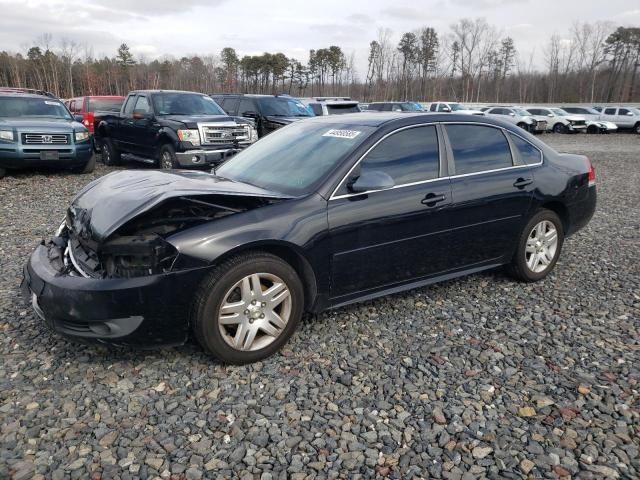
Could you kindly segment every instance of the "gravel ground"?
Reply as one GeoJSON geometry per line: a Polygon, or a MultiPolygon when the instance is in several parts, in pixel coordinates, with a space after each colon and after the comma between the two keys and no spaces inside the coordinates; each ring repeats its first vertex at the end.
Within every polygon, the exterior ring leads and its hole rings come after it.
{"type": "Polygon", "coordinates": [[[606,136],[544,136],[545,140],[562,151],[587,153],[597,166],[599,209],[588,227],[567,241],[556,269],[545,281],[531,285],[516,283],[499,272],[481,274],[331,312],[306,320],[283,352],[264,362],[240,368],[218,365],[194,345],[158,351],[107,350],[71,344],[48,331],[19,296],[20,268],[35,243],[53,232],[73,194],[88,181],[110,171],[102,165],[91,176],[46,172],[13,174],[0,181],[1,224],[0,247],[0,478],[188,478],[294,479],[313,478],[561,478],[627,478],[640,476],[639,341],[640,275],[640,136],[622,134],[606,136]]]}

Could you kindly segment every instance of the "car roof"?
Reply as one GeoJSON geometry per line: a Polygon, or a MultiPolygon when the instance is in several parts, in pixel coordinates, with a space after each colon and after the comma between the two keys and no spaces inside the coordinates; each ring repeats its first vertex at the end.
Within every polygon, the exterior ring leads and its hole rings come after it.
{"type": "Polygon", "coordinates": [[[337,116],[324,116],[310,117],[303,122],[312,122],[333,124],[369,126],[376,127],[396,122],[401,123],[413,123],[409,121],[413,119],[415,123],[448,122],[483,123],[503,127],[507,126],[511,128],[512,124],[502,121],[483,116],[476,116],[464,114],[447,113],[439,112],[378,112],[374,113],[366,112],[344,114],[337,116]]]}
{"type": "Polygon", "coordinates": [[[0,90],[0,97],[26,98],[36,98],[43,99],[51,101],[61,101],[60,99],[43,94],[25,93],[18,91],[4,91],[0,90]]]}
{"type": "Polygon", "coordinates": [[[134,90],[129,92],[129,94],[142,94],[165,93],[184,93],[202,95],[206,96],[206,94],[199,92],[181,90],[163,89],[149,89],[147,90],[134,90]]]}

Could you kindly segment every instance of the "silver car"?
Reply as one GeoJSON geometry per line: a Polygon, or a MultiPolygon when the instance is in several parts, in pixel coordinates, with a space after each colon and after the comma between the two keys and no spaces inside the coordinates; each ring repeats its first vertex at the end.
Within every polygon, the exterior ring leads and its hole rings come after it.
{"type": "Polygon", "coordinates": [[[299,98],[297,99],[314,112],[315,116],[322,116],[339,114],[354,113],[362,111],[359,105],[359,102],[348,97],[314,97],[310,98],[299,98]]]}
{"type": "Polygon", "coordinates": [[[544,133],[547,129],[547,124],[546,120],[541,120],[537,119],[529,112],[519,107],[490,107],[485,110],[486,115],[496,116],[512,123],[532,133],[544,133]]]}

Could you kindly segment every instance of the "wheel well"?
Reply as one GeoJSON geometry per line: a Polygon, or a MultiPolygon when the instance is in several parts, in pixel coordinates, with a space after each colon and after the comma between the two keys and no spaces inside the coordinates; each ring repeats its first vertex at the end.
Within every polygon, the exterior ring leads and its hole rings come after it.
{"type": "Polygon", "coordinates": [[[264,245],[252,245],[242,248],[236,249],[223,255],[215,260],[215,264],[219,264],[234,256],[251,252],[260,252],[269,253],[279,257],[293,268],[302,280],[303,284],[305,299],[305,311],[311,310],[317,295],[317,283],[315,275],[311,266],[306,259],[292,248],[284,245],[272,244],[266,244],[264,245]]]}
{"type": "Polygon", "coordinates": [[[541,209],[542,208],[550,210],[557,214],[560,217],[565,235],[566,235],[570,227],[570,223],[568,210],[565,205],[560,202],[554,201],[542,205],[541,209]]]}

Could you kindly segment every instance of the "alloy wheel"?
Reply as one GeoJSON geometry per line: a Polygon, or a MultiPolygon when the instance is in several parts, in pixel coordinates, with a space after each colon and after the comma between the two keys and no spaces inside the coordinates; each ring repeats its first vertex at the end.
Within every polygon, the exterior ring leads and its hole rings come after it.
{"type": "Polygon", "coordinates": [[[548,220],[544,220],[535,225],[528,236],[525,251],[525,262],[530,271],[537,273],[545,271],[554,260],[558,247],[558,233],[554,224],[548,220]]]}
{"type": "Polygon", "coordinates": [[[221,336],[228,345],[236,350],[247,351],[253,351],[265,348],[278,338],[286,326],[291,316],[292,308],[292,299],[290,290],[284,281],[276,275],[265,273],[256,273],[244,277],[229,289],[225,295],[218,314],[218,323],[221,336]]]}
{"type": "Polygon", "coordinates": [[[165,151],[162,155],[161,164],[161,168],[164,169],[172,169],[173,167],[173,161],[169,152],[165,151]]]}

